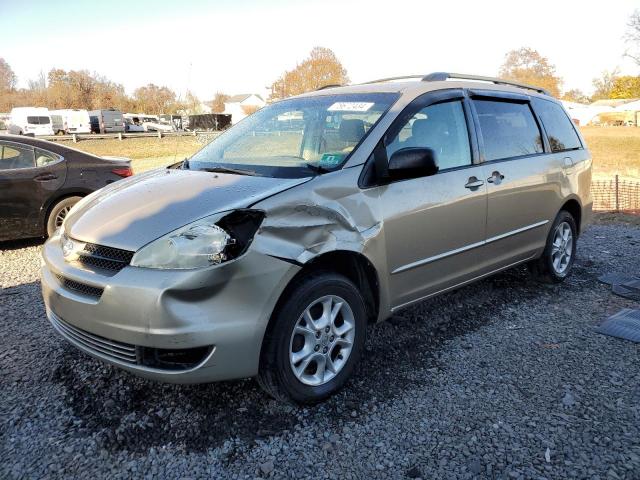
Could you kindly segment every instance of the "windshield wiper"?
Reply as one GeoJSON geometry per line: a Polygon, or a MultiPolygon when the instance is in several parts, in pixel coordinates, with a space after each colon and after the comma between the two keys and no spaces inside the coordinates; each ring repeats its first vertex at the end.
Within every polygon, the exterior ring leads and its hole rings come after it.
{"type": "Polygon", "coordinates": [[[326,168],[321,166],[310,163],[306,163],[305,166],[310,170],[314,172],[319,174],[331,172],[332,170],[326,168]]]}
{"type": "Polygon", "coordinates": [[[222,166],[216,166],[214,167],[200,168],[199,170],[208,172],[221,173],[228,173],[241,175],[256,176],[261,176],[252,170],[240,169],[222,166]]]}

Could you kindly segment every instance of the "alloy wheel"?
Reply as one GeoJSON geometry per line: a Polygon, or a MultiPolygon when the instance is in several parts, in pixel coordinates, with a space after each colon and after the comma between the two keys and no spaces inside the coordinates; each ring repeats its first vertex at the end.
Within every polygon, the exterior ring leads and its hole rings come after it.
{"type": "Polygon", "coordinates": [[[340,372],[347,362],[352,350],[355,337],[355,321],[353,311],[347,302],[339,296],[327,295],[316,300],[307,307],[299,318],[295,325],[291,336],[289,352],[290,365],[296,378],[306,385],[317,386],[325,384],[330,381],[340,372]]]}
{"type": "Polygon", "coordinates": [[[57,228],[61,227],[64,220],[71,209],[72,208],[68,206],[63,208],[57,213],[57,214],[55,218],[55,227],[57,228]]]}
{"type": "Polygon", "coordinates": [[[551,253],[551,257],[554,270],[559,275],[563,275],[567,270],[572,258],[573,250],[573,235],[570,225],[566,222],[561,222],[556,228],[553,239],[551,253]]]}

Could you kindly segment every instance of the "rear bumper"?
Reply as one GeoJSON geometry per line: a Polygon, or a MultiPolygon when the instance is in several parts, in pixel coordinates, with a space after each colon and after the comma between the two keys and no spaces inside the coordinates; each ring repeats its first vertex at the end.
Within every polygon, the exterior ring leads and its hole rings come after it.
{"type": "Polygon", "coordinates": [[[99,274],[67,262],[63,258],[58,237],[54,236],[44,246],[41,273],[43,295],[48,317],[55,329],[71,343],[94,357],[147,378],[176,383],[196,383],[254,376],[258,371],[260,350],[264,333],[275,304],[287,284],[300,268],[289,263],[251,251],[238,260],[212,268],[193,271],[153,270],[129,266],[110,276],[99,274]],[[140,353],[149,349],[177,350],[192,349],[206,346],[208,353],[194,365],[178,370],[151,367],[141,361],[140,353]],[[69,288],[70,284],[91,287],[83,291],[69,288]]]}

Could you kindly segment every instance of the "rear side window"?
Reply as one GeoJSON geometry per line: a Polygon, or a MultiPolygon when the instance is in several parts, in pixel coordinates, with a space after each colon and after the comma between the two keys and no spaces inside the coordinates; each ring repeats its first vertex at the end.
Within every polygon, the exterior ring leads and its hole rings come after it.
{"type": "Polygon", "coordinates": [[[489,161],[535,154],[543,153],[542,137],[538,126],[529,105],[525,103],[518,103],[506,101],[482,100],[476,99],[474,103],[479,119],[484,146],[485,160],[489,161]]]}
{"type": "Polygon", "coordinates": [[[58,155],[36,148],[35,150],[36,166],[39,167],[47,166],[48,164],[55,163],[63,158],[58,155]]]}
{"type": "Polygon", "coordinates": [[[28,116],[27,119],[27,123],[29,124],[33,124],[37,125],[39,124],[43,125],[48,124],[50,123],[50,119],[49,117],[41,116],[28,116]]]}
{"type": "Polygon", "coordinates": [[[34,168],[34,150],[30,147],[25,147],[13,144],[6,144],[0,143],[0,170],[9,170],[29,168],[34,168]]]}
{"type": "Polygon", "coordinates": [[[572,123],[561,106],[549,101],[536,99],[534,102],[535,109],[541,119],[548,137],[552,152],[559,152],[583,148],[572,123]]]}

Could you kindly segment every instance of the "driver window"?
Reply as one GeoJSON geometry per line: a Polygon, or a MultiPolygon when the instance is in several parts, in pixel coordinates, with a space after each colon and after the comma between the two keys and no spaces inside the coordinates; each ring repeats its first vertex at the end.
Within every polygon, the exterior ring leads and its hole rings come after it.
{"type": "Polygon", "coordinates": [[[0,143],[0,170],[6,170],[30,168],[34,168],[34,148],[15,145],[9,145],[0,143]]]}
{"type": "Polygon", "coordinates": [[[452,101],[428,106],[414,114],[387,146],[387,155],[389,159],[394,152],[403,148],[430,148],[434,151],[436,163],[440,171],[472,164],[471,153],[467,128],[463,107],[461,101],[452,101]]]}

